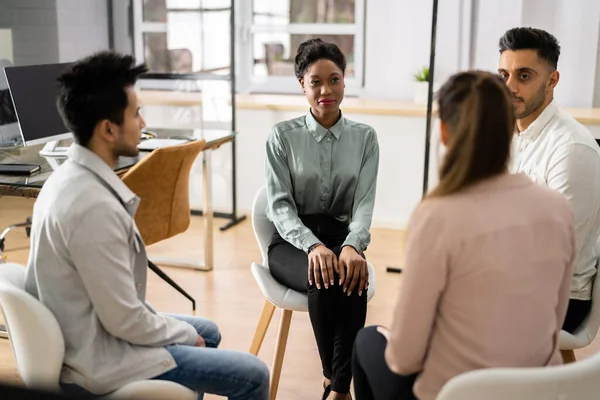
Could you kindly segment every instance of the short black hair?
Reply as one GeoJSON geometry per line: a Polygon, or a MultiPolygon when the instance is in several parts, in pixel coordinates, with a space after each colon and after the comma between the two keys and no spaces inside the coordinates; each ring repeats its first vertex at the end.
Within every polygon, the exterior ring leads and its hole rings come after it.
{"type": "Polygon", "coordinates": [[[343,74],[345,74],[346,64],[346,58],[337,45],[324,41],[319,38],[315,39],[310,39],[303,42],[299,45],[295,59],[295,73],[297,78],[299,79],[303,77],[307,70],[312,64],[320,59],[326,59],[332,61],[339,67],[343,74]]]}
{"type": "Polygon", "coordinates": [[[518,27],[506,31],[499,41],[499,48],[500,54],[507,50],[512,50],[512,51],[529,49],[530,50],[536,50],[539,58],[543,60],[556,70],[560,54],[560,46],[558,40],[551,34],[541,29],[526,27],[518,27]]]}
{"type": "Polygon", "coordinates": [[[59,92],[57,100],[57,106],[65,124],[72,132],[78,144],[87,147],[98,122],[106,119],[118,125],[122,124],[124,119],[124,112],[128,105],[128,101],[125,88],[135,84],[140,75],[148,71],[144,64],[136,65],[134,58],[130,55],[123,55],[110,51],[104,51],[93,54],[79,61],[74,64],[58,78],[59,92]]]}

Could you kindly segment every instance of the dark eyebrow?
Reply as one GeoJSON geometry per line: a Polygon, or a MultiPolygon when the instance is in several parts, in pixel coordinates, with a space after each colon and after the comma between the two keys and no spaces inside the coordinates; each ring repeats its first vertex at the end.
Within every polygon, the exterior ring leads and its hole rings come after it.
{"type": "MultiPolygon", "coordinates": [[[[515,71],[518,73],[530,73],[537,74],[537,72],[535,69],[528,67],[522,67],[524,68],[519,68],[515,71]]],[[[509,72],[504,69],[498,69],[498,73],[506,73],[509,72]]]]}

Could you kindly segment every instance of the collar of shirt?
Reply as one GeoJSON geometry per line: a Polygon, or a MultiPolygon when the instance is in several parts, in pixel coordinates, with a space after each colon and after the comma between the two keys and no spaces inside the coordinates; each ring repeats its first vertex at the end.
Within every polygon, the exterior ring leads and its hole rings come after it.
{"type": "Polygon", "coordinates": [[[129,214],[133,216],[139,204],[139,199],[123,182],[115,173],[101,158],[91,151],[79,144],[73,143],[68,151],[68,155],[69,159],[94,173],[100,180],[104,182],[107,187],[112,190],[124,205],[129,214]]]}
{"type": "Polygon", "coordinates": [[[539,136],[543,130],[552,119],[558,112],[558,107],[555,101],[556,100],[552,100],[534,122],[531,123],[529,127],[522,132],[519,133],[519,137],[523,140],[530,143],[534,142],[539,136]]]}
{"type": "Polygon", "coordinates": [[[340,117],[336,124],[329,129],[327,129],[320,125],[314,117],[310,109],[306,116],[306,124],[309,130],[314,136],[319,144],[329,131],[339,140],[343,129],[345,119],[340,110],[340,117]]]}

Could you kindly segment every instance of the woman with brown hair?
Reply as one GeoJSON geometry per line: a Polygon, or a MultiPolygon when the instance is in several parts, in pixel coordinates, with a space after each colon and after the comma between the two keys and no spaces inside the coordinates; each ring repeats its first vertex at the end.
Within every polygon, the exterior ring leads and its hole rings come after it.
{"type": "Polygon", "coordinates": [[[557,342],[567,307],[573,262],[575,257],[573,218],[566,199],[558,193],[537,185],[524,175],[512,175],[506,172],[515,120],[509,92],[500,77],[484,72],[463,72],[450,77],[437,94],[442,142],[448,148],[440,170],[440,182],[414,212],[408,230],[405,257],[405,273],[391,328],[369,327],[360,331],[355,343],[353,369],[357,399],[406,399],[433,400],[448,380],[470,370],[492,367],[528,367],[561,364],[557,342]]]}

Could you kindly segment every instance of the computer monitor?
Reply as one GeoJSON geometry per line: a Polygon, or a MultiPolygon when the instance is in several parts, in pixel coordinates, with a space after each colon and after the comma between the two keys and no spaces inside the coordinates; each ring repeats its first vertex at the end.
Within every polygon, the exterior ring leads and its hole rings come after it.
{"type": "Polygon", "coordinates": [[[27,66],[5,67],[5,74],[12,98],[17,119],[24,145],[28,146],[45,143],[44,149],[39,153],[43,156],[66,156],[67,148],[58,148],[58,141],[68,139],[72,136],[59,114],[56,102],[58,94],[57,78],[73,63],[60,63],[58,64],[50,64],[27,66]]]}
{"type": "Polygon", "coordinates": [[[3,71],[5,67],[13,66],[11,62],[4,59],[0,59],[0,147],[12,147],[21,144],[21,136],[18,126],[17,119],[9,89],[3,71]]]}

